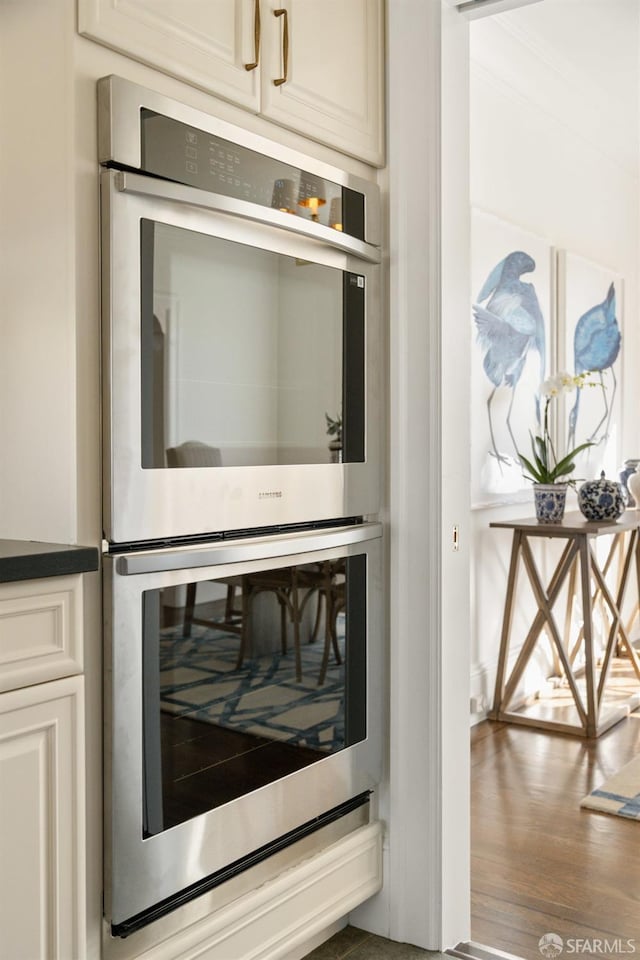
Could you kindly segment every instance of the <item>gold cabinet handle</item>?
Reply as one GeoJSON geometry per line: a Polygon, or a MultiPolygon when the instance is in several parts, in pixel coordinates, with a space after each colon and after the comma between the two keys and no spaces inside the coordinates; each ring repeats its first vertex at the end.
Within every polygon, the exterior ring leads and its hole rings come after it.
{"type": "Polygon", "coordinates": [[[254,0],[254,56],[255,62],[245,64],[245,70],[250,71],[256,69],[259,64],[259,56],[261,32],[260,9],[260,0],[254,0]]]}
{"type": "Polygon", "coordinates": [[[283,57],[283,76],[273,80],[274,85],[279,86],[283,84],[287,81],[288,77],[289,38],[288,19],[288,10],[281,8],[273,11],[276,17],[284,16],[283,37],[282,45],[283,57]]]}

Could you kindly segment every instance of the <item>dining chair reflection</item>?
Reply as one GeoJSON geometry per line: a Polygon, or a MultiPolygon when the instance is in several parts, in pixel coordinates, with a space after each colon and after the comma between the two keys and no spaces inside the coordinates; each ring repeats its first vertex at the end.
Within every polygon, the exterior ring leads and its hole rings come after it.
{"type": "MultiPolygon", "coordinates": [[[[251,656],[254,633],[255,601],[260,594],[269,593],[274,595],[279,608],[280,622],[280,648],[282,656],[288,653],[288,626],[292,626],[296,681],[301,682],[303,677],[301,648],[303,619],[313,596],[317,599],[315,619],[309,635],[309,643],[316,641],[324,613],[324,646],[317,686],[322,686],[325,682],[331,649],[338,665],[342,662],[338,638],[337,625],[338,617],[346,607],[345,590],[346,564],[344,559],[292,566],[211,580],[226,586],[226,594],[222,616],[196,614],[197,582],[187,583],[183,628],[184,637],[190,638],[193,624],[214,628],[239,635],[240,641],[236,669],[240,669],[247,657],[251,656]]],[[[222,467],[221,449],[198,441],[188,441],[166,450],[168,467],[177,468],[222,467]]]]}

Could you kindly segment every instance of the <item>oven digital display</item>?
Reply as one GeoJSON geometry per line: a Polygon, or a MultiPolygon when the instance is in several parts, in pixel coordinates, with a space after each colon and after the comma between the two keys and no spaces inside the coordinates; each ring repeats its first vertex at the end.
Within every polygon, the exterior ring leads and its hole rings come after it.
{"type": "Polygon", "coordinates": [[[311,173],[147,109],[141,110],[142,147],[142,169],[146,172],[212,192],[280,210],[289,214],[312,220],[364,241],[364,197],[359,193],[311,173]]]}

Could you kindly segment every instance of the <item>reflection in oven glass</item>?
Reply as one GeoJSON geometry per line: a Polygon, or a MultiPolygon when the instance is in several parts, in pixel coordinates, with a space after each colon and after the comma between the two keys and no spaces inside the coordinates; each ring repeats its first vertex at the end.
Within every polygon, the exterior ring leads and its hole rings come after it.
{"type": "Polygon", "coordinates": [[[142,468],[229,467],[322,463],[331,463],[330,440],[341,439],[342,417],[354,419],[351,408],[362,404],[356,378],[363,354],[360,349],[355,362],[344,336],[359,336],[364,300],[364,283],[335,268],[147,219],[141,221],[142,276],[141,359],[142,468]],[[342,410],[345,375],[349,383],[348,410],[342,410]],[[327,433],[329,422],[340,424],[340,435],[327,433]]]}
{"type": "Polygon", "coordinates": [[[144,638],[144,805],[145,835],[150,836],[257,789],[357,742],[365,736],[365,693],[359,675],[364,676],[363,624],[365,595],[364,556],[286,567],[145,592],[143,608],[144,638]]]}

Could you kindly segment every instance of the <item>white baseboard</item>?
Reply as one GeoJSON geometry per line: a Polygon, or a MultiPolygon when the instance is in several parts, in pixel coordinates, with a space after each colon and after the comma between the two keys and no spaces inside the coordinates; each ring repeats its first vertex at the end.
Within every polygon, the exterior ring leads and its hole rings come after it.
{"type": "MultiPolygon", "coordinates": [[[[471,668],[470,675],[470,727],[486,719],[493,705],[495,682],[498,663],[498,651],[496,648],[496,656],[489,661],[473,663],[471,668]]],[[[543,667],[539,666],[532,672],[530,663],[525,673],[525,681],[520,683],[520,688],[516,693],[510,708],[516,709],[530,698],[534,698],[544,691],[547,681],[543,667]]],[[[521,644],[510,649],[507,665],[507,676],[511,671],[521,650],[521,644]]]]}
{"type": "Polygon", "coordinates": [[[275,879],[233,901],[225,907],[137,955],[138,960],[299,960],[343,926],[349,912],[379,891],[382,885],[382,824],[374,822],[360,828],[316,855],[286,871],[275,879]]]}
{"type": "Polygon", "coordinates": [[[388,867],[389,859],[389,840],[387,835],[384,839],[382,847],[382,862],[383,876],[387,879],[378,893],[359,906],[349,917],[349,923],[354,926],[365,931],[389,939],[391,926],[391,897],[392,893],[389,880],[390,872],[388,867]]]}

